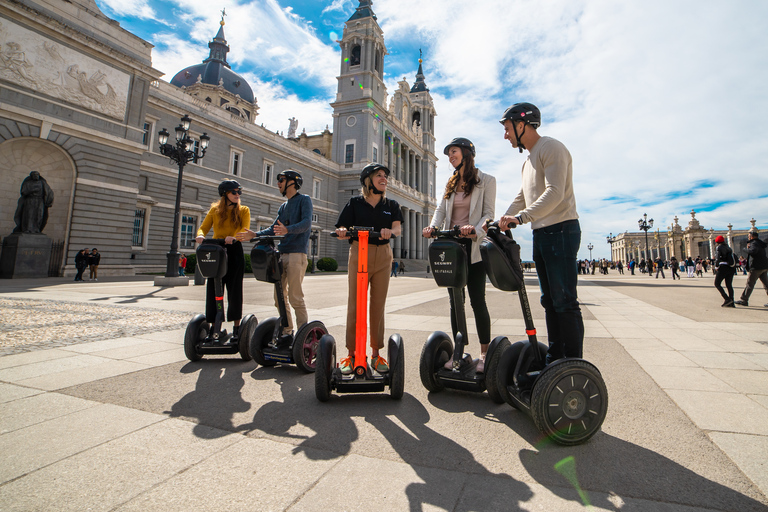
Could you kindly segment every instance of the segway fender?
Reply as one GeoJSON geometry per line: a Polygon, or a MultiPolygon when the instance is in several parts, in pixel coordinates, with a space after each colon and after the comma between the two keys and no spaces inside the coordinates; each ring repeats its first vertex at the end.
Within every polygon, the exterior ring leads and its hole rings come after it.
{"type": "Polygon", "coordinates": [[[315,385],[316,397],[322,402],[327,402],[330,398],[330,392],[333,386],[333,381],[332,377],[335,364],[335,339],[329,333],[320,338],[317,354],[315,369],[315,385]]]}
{"type": "Polygon", "coordinates": [[[404,391],[404,380],[405,376],[404,369],[404,349],[402,340],[399,334],[394,334],[389,338],[388,345],[388,352],[390,359],[389,385],[391,398],[398,400],[402,398],[404,391]]]}
{"type": "Polygon", "coordinates": [[[500,367],[500,361],[502,356],[510,346],[509,340],[503,336],[497,336],[490,344],[485,357],[485,385],[489,396],[495,403],[500,404],[508,401],[509,397],[503,396],[509,393],[506,386],[501,385],[499,377],[500,367]]]}

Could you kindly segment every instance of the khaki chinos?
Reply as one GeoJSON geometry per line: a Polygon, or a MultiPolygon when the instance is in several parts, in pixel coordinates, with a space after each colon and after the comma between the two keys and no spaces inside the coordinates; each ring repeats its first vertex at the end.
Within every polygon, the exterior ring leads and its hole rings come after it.
{"type": "MultiPolygon", "coordinates": [[[[392,248],[389,243],[384,245],[368,245],[369,314],[369,320],[370,346],[375,349],[382,349],[384,345],[385,315],[385,306],[390,278],[393,258],[392,248]]],[[[354,241],[350,247],[348,263],[348,281],[349,289],[347,315],[346,344],[348,350],[354,353],[356,346],[357,280],[358,258],[358,242],[354,241]]]]}
{"type": "MultiPolygon", "coordinates": [[[[296,315],[297,329],[308,322],[308,315],[303,293],[302,284],[307,265],[307,255],[304,253],[285,253],[280,255],[282,266],[282,286],[284,298],[286,303],[285,307],[288,326],[284,330],[284,334],[290,333],[294,328],[293,320],[290,309],[292,306],[296,315]]],[[[275,292],[275,306],[279,308],[277,300],[277,295],[275,292]]]]}

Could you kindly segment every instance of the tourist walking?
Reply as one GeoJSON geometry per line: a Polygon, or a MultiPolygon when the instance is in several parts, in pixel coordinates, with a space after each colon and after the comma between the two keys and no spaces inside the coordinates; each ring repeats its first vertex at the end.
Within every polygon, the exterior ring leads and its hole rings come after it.
{"type": "Polygon", "coordinates": [[[757,229],[753,228],[749,233],[749,239],[747,247],[747,255],[746,266],[749,272],[746,285],[739,300],[734,303],[743,306],[749,306],[748,302],[758,278],[762,283],[768,295],[768,255],[766,255],[766,248],[768,244],[759,238],[757,229]]]}
{"type": "Polygon", "coordinates": [[[715,263],[717,267],[716,275],[714,285],[724,299],[722,307],[734,307],[734,295],[732,283],[735,272],[736,260],[732,250],[725,242],[724,237],[720,235],[715,238],[716,245],[716,259],[715,263]],[[725,292],[721,284],[724,280],[728,293],[725,292]]]}
{"type": "Polygon", "coordinates": [[[91,252],[88,255],[87,260],[89,267],[90,273],[89,280],[98,281],[98,269],[100,262],[100,254],[97,249],[98,248],[93,248],[91,252]]]}

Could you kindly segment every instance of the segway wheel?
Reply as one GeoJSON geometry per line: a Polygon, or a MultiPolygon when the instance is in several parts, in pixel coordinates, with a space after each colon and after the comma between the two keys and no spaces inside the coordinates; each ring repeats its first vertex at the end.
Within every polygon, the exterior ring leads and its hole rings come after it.
{"type": "Polygon", "coordinates": [[[292,349],[292,356],[295,363],[300,369],[306,373],[311,373],[315,371],[317,354],[320,339],[329,332],[321,321],[311,321],[301,327],[295,336],[292,349]]]}
{"type": "Polygon", "coordinates": [[[240,326],[239,347],[239,352],[240,356],[243,361],[250,361],[252,358],[250,354],[250,347],[249,347],[252,334],[258,322],[255,316],[251,314],[247,314],[242,320],[240,326]]]}
{"type": "Polygon", "coordinates": [[[451,338],[445,333],[441,331],[436,331],[431,334],[423,347],[420,358],[419,371],[422,383],[427,390],[431,392],[438,392],[444,389],[443,385],[436,376],[436,372],[447,362],[452,358],[453,350],[453,344],[451,338]]]}
{"type": "Polygon", "coordinates": [[[402,398],[404,391],[405,370],[404,359],[404,349],[402,340],[399,334],[394,334],[389,338],[388,345],[388,351],[391,361],[390,373],[389,378],[390,395],[392,399],[399,400],[402,398]]]}
{"type": "Polygon", "coordinates": [[[206,322],[205,315],[199,314],[194,317],[189,323],[185,332],[184,345],[184,349],[185,355],[189,361],[197,361],[203,357],[198,351],[198,345],[206,339],[209,333],[210,325],[206,322]]]}
{"type": "MultiPolygon", "coordinates": [[[[530,341],[520,341],[510,345],[507,349],[500,351],[500,358],[496,378],[496,386],[499,391],[500,396],[513,408],[518,409],[517,405],[512,398],[510,392],[506,389],[514,384],[514,374],[520,357],[524,347],[530,347],[530,341]]],[[[521,375],[533,370],[536,363],[534,353],[527,349],[524,360],[521,363],[519,371],[521,375]]],[[[542,343],[538,343],[542,362],[546,357],[548,347],[542,343]]]]}
{"type": "Polygon", "coordinates": [[[581,359],[565,359],[548,366],[540,375],[533,387],[531,398],[531,415],[537,428],[556,442],[562,445],[575,445],[588,441],[600,428],[607,414],[608,396],[606,386],[598,369],[590,363],[581,359]]]}
{"type": "Polygon", "coordinates": [[[271,341],[278,318],[272,317],[259,323],[254,330],[250,338],[249,349],[250,356],[261,366],[274,366],[277,362],[264,359],[263,350],[271,341]]]}
{"type": "Polygon", "coordinates": [[[330,335],[325,335],[320,338],[317,354],[315,372],[315,389],[317,399],[323,402],[327,402],[330,398],[332,374],[336,364],[336,354],[335,339],[330,335]]]}
{"type": "Polygon", "coordinates": [[[496,345],[490,357],[486,360],[485,371],[485,382],[488,395],[494,403],[501,404],[506,401],[503,394],[507,394],[507,388],[499,385],[498,373],[499,365],[502,355],[511,345],[509,341],[506,337],[502,337],[496,345]]]}

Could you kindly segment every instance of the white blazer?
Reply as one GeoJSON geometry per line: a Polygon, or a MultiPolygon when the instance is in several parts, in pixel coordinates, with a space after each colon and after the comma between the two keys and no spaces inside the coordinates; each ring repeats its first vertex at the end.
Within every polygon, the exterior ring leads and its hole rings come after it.
{"type": "MultiPolygon", "coordinates": [[[[485,234],[484,225],[486,219],[494,220],[496,193],[496,181],[494,177],[478,170],[479,183],[473,188],[470,201],[469,223],[475,226],[477,237],[472,241],[470,261],[473,264],[481,261],[480,244],[485,234]]],[[[447,199],[443,198],[431,221],[430,226],[439,229],[449,229],[453,227],[452,216],[455,192],[447,199]]]]}

